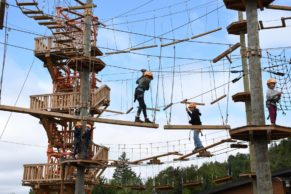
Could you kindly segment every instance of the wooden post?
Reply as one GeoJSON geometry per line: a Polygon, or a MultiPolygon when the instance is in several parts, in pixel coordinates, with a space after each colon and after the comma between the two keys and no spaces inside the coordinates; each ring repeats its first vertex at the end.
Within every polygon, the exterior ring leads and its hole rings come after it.
{"type": "MultiPolygon", "coordinates": [[[[88,68],[83,67],[81,72],[80,73],[80,94],[81,102],[80,115],[83,116],[87,116],[89,112],[88,111],[89,94],[90,88],[89,90],[90,85],[89,82],[89,68],[87,67],[88,68]]],[[[84,56],[89,57],[90,57],[90,46],[91,40],[90,42],[91,34],[91,27],[92,19],[91,12],[91,7],[86,8],[88,9],[84,9],[85,13],[85,17],[84,22],[85,28],[83,40],[85,42],[83,43],[84,49],[83,47],[84,56]]],[[[78,165],[77,168],[77,174],[75,186],[75,194],[85,194],[84,183],[85,172],[84,174],[85,168],[82,166],[78,165]]],[[[81,137],[81,143],[80,141],[81,148],[80,159],[84,159],[86,157],[85,155],[86,151],[85,142],[81,137]]],[[[87,121],[82,121],[82,127],[81,134],[84,134],[85,129],[87,121]]],[[[86,4],[88,6],[92,4],[92,0],[87,0],[86,4]]]]}
{"type": "MultiPolygon", "coordinates": [[[[262,82],[261,67],[261,60],[260,62],[261,53],[259,43],[259,38],[257,24],[258,24],[257,1],[249,0],[245,1],[247,19],[248,39],[248,43],[250,71],[250,81],[252,116],[252,125],[265,125],[264,105],[263,98],[262,82]]],[[[266,139],[254,139],[253,143],[256,156],[255,161],[256,172],[257,178],[257,194],[273,194],[271,175],[268,154],[268,143],[266,139]]]]}
{"type": "MultiPolygon", "coordinates": [[[[243,75],[244,92],[250,92],[249,85],[249,76],[248,72],[249,72],[247,60],[246,43],[244,32],[240,32],[240,37],[241,49],[240,51],[241,55],[242,65],[244,76],[243,75]]],[[[247,100],[245,103],[246,121],[248,126],[253,121],[251,120],[252,118],[251,101],[247,100]]],[[[250,159],[250,163],[251,171],[254,172],[255,172],[255,155],[254,146],[251,141],[249,144],[250,159]]],[[[257,189],[255,180],[251,180],[253,181],[253,193],[255,194],[257,193],[257,189]]],[[[244,20],[242,12],[238,12],[238,15],[239,21],[243,21],[244,20]]]]}
{"type": "Polygon", "coordinates": [[[7,0],[0,0],[0,29],[4,29],[3,28],[4,19],[5,15],[6,1],[7,0]]]}

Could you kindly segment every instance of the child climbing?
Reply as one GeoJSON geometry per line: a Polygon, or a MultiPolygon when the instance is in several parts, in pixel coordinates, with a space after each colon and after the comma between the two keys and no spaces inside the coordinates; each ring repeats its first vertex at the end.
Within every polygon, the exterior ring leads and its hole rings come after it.
{"type": "Polygon", "coordinates": [[[153,76],[151,72],[143,69],[141,70],[143,74],[136,82],[138,85],[135,90],[134,98],[134,102],[137,100],[139,104],[139,105],[136,117],[135,118],[135,122],[142,122],[144,121],[140,120],[140,114],[142,110],[145,120],[146,123],[153,123],[148,119],[147,115],[146,106],[144,99],[144,94],[146,90],[149,90],[151,80],[153,80],[153,76]]]}
{"type": "MultiPolygon", "coordinates": [[[[190,120],[189,123],[193,125],[200,125],[202,124],[200,118],[201,114],[199,110],[199,109],[196,108],[196,104],[195,103],[191,103],[190,105],[189,103],[188,109],[186,106],[186,110],[189,116],[190,116],[190,120]]],[[[201,133],[201,129],[196,129],[195,128],[193,137],[194,141],[194,145],[195,147],[194,151],[196,151],[203,148],[203,146],[199,137],[199,133],[201,133]]]]}
{"type": "Polygon", "coordinates": [[[275,125],[276,121],[277,113],[277,107],[276,103],[278,103],[281,97],[281,95],[282,93],[274,89],[276,84],[276,80],[272,78],[269,78],[267,82],[268,89],[266,95],[266,105],[268,109],[269,113],[269,115],[271,122],[272,125],[275,125]]]}

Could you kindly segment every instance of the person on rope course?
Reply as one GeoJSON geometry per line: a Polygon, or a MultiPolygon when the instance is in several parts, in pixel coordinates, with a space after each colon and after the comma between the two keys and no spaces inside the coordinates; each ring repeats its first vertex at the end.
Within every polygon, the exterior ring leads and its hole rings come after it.
{"type": "Polygon", "coordinates": [[[282,92],[280,92],[274,89],[276,84],[276,80],[273,78],[271,78],[267,80],[267,84],[268,88],[266,95],[266,105],[268,109],[269,113],[269,117],[272,125],[275,125],[276,121],[277,113],[277,107],[276,103],[279,103],[281,96],[282,92]]]}
{"type": "MultiPolygon", "coordinates": [[[[201,114],[198,108],[196,108],[196,104],[193,102],[188,105],[188,109],[186,106],[186,110],[188,114],[190,117],[189,124],[196,125],[202,125],[200,118],[201,114]]],[[[192,151],[196,151],[200,149],[204,148],[199,137],[200,132],[201,134],[201,129],[196,129],[194,130],[194,134],[193,136],[195,149],[192,151]]]]}
{"type": "Polygon", "coordinates": [[[81,133],[82,125],[80,121],[76,122],[74,129],[74,144],[73,157],[76,158],[76,155],[81,152],[79,151],[81,150],[80,147],[81,137],[81,133]]]}
{"type": "Polygon", "coordinates": [[[86,126],[85,131],[82,137],[84,138],[85,144],[84,142],[85,148],[85,158],[88,159],[89,157],[88,149],[89,151],[90,147],[89,147],[92,137],[92,132],[94,128],[93,125],[95,124],[91,123],[90,123],[86,124],[86,126]]]}
{"type": "Polygon", "coordinates": [[[154,123],[148,119],[147,114],[146,105],[144,99],[144,95],[145,91],[149,90],[151,80],[153,80],[153,76],[152,72],[148,71],[147,71],[144,69],[141,70],[143,74],[138,80],[137,78],[136,84],[138,84],[138,85],[135,90],[134,98],[134,102],[137,100],[139,104],[139,105],[135,119],[135,122],[143,122],[140,118],[141,111],[142,111],[144,116],[145,120],[144,122],[148,123],[154,123]]]}

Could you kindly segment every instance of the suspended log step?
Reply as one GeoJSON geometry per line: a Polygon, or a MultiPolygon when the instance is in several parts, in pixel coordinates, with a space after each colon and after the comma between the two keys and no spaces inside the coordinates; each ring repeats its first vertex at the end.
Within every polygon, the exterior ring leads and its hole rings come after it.
{"type": "Polygon", "coordinates": [[[16,5],[19,6],[36,6],[39,4],[36,2],[17,2],[16,0],[16,5]]]}
{"type": "Polygon", "coordinates": [[[219,184],[233,180],[232,179],[232,177],[230,176],[225,176],[223,177],[218,178],[212,181],[214,182],[212,183],[219,184]]]}
{"type": "Polygon", "coordinates": [[[229,131],[231,137],[234,139],[246,141],[252,141],[256,139],[261,139],[270,141],[273,140],[279,140],[279,139],[291,137],[291,127],[282,126],[278,125],[247,125],[241,127],[235,128],[229,131]]]}
{"type": "Polygon", "coordinates": [[[110,52],[104,53],[107,55],[120,54],[124,53],[128,53],[131,51],[127,50],[123,50],[125,51],[120,51],[110,52]]]}
{"type": "Polygon", "coordinates": [[[221,144],[228,142],[232,142],[235,141],[230,138],[226,139],[224,139],[218,142],[205,147],[197,150],[194,150],[190,153],[184,155],[176,159],[174,159],[174,161],[178,160],[182,160],[182,161],[189,157],[190,156],[191,156],[200,152],[206,151],[206,150],[221,144]]]}
{"type": "Polygon", "coordinates": [[[213,59],[213,63],[215,63],[219,61],[223,58],[227,56],[227,55],[231,53],[235,50],[241,46],[241,44],[239,43],[237,43],[233,45],[228,49],[215,58],[213,59]]]}
{"type": "Polygon", "coordinates": [[[22,11],[24,15],[25,14],[27,15],[34,14],[44,14],[43,11],[37,10],[30,10],[28,11],[22,11]]]}
{"type": "Polygon", "coordinates": [[[155,44],[156,45],[152,45],[140,47],[131,48],[128,50],[132,51],[145,49],[154,48],[159,46],[155,44]]]}
{"type": "Polygon", "coordinates": [[[230,144],[230,148],[236,148],[241,149],[248,148],[248,145],[246,144],[236,143],[238,144],[230,144]]]}
{"type": "Polygon", "coordinates": [[[133,122],[129,121],[117,120],[101,118],[95,118],[87,116],[82,116],[84,117],[65,114],[55,112],[43,111],[32,110],[27,108],[23,108],[14,106],[10,106],[0,105],[0,110],[4,111],[21,113],[30,114],[33,116],[40,118],[41,117],[56,118],[63,119],[71,121],[77,121],[81,120],[100,123],[104,123],[116,125],[133,126],[137,127],[154,128],[158,128],[159,126],[158,124],[146,123],[133,122]]]}
{"type": "MultiPolygon", "coordinates": [[[[246,10],[245,1],[246,0],[223,0],[225,5],[227,9],[230,9],[238,11],[244,11],[246,10]]],[[[265,8],[263,7],[267,7],[275,0],[253,0],[257,2],[257,8],[260,8],[262,10],[265,8]]]]}
{"type": "Polygon", "coordinates": [[[191,130],[195,129],[208,130],[230,130],[230,126],[228,125],[164,125],[164,129],[167,130],[191,130]]]}
{"type": "Polygon", "coordinates": [[[33,16],[29,16],[32,18],[36,20],[51,20],[54,18],[52,16],[44,15],[37,15],[33,16]]]}
{"type": "Polygon", "coordinates": [[[287,6],[277,5],[268,5],[267,8],[270,9],[280,10],[287,11],[291,11],[291,6],[287,6]]]}
{"type": "Polygon", "coordinates": [[[51,25],[55,25],[59,24],[55,21],[47,21],[45,22],[38,22],[39,25],[45,25],[46,26],[51,25]]]}
{"type": "Polygon", "coordinates": [[[202,185],[202,181],[200,179],[199,181],[189,182],[183,183],[183,188],[194,188],[198,187],[202,185]]]}
{"type": "Polygon", "coordinates": [[[247,173],[241,173],[240,172],[239,177],[246,178],[256,178],[256,173],[254,172],[251,172],[247,173]]]}
{"type": "Polygon", "coordinates": [[[226,97],[228,95],[224,95],[220,97],[210,103],[211,105],[214,104],[219,101],[226,97]]]}
{"type": "Polygon", "coordinates": [[[66,26],[60,25],[52,25],[50,26],[46,26],[50,29],[57,29],[64,28],[66,26]]]}
{"type": "Polygon", "coordinates": [[[138,164],[144,161],[150,160],[153,159],[158,159],[158,158],[167,156],[172,155],[179,155],[179,156],[183,155],[178,152],[169,152],[167,153],[158,155],[149,157],[142,159],[130,162],[132,164],[138,164]]]}
{"type": "Polygon", "coordinates": [[[239,92],[232,96],[233,101],[236,102],[246,102],[251,100],[250,92],[239,92]]]}
{"type": "Polygon", "coordinates": [[[247,32],[247,21],[245,20],[241,20],[243,21],[239,21],[231,23],[227,28],[228,34],[239,35],[248,33],[247,32]]]}
{"type": "Polygon", "coordinates": [[[197,105],[199,105],[204,106],[205,104],[206,103],[192,102],[188,101],[188,99],[185,99],[180,102],[180,103],[184,104],[188,104],[195,103],[197,105]]]}
{"type": "Polygon", "coordinates": [[[157,191],[163,191],[175,189],[174,188],[172,185],[167,185],[169,184],[165,185],[162,185],[156,186],[153,188],[157,191]]]}

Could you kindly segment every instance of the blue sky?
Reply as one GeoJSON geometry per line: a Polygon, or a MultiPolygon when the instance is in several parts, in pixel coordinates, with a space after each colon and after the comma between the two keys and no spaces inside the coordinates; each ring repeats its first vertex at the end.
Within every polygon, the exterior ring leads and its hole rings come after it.
{"type": "MultiPolygon", "coordinates": [[[[240,103],[234,103],[231,99],[232,95],[243,90],[242,81],[224,86],[203,95],[200,95],[239,76],[239,74],[229,74],[229,68],[239,66],[234,70],[240,70],[241,61],[238,59],[239,49],[230,55],[234,62],[230,65],[226,59],[213,65],[210,61],[233,44],[239,41],[238,37],[227,34],[226,27],[232,22],[237,21],[237,15],[235,11],[225,9],[221,0],[205,0],[201,1],[189,0],[165,0],[139,1],[127,0],[121,1],[101,0],[93,2],[97,4],[94,13],[106,27],[99,29],[97,45],[105,53],[114,50],[124,50],[132,47],[153,45],[157,43],[158,47],[144,50],[140,50],[133,53],[103,56],[102,60],[107,64],[106,68],[98,74],[98,78],[111,88],[111,104],[110,109],[125,112],[132,106],[137,107],[132,101],[132,92],[135,86],[135,79],[140,76],[139,70],[143,68],[150,68],[154,73],[154,79],[151,85],[152,92],[146,93],[146,102],[149,107],[154,107],[157,99],[159,109],[171,102],[171,97],[173,92],[172,102],[178,102],[184,99],[194,97],[195,102],[203,102],[207,106],[200,106],[203,124],[221,124],[227,120],[230,127],[237,127],[245,124],[244,104],[240,103]],[[223,29],[198,39],[199,42],[186,42],[171,46],[160,48],[161,38],[163,43],[172,42],[166,39],[184,39],[219,27],[223,29]],[[210,105],[211,101],[225,94],[229,95],[229,99],[225,98],[218,104],[210,105]],[[162,76],[158,83],[158,74],[159,64],[161,64],[162,76]],[[160,52],[162,57],[159,61],[160,52]],[[175,70],[173,75],[173,65],[175,70]]],[[[52,89],[50,77],[42,62],[34,58],[33,52],[34,46],[34,38],[40,35],[50,35],[50,31],[39,25],[33,20],[23,15],[19,9],[15,7],[15,1],[9,0],[7,27],[11,28],[8,32],[8,44],[20,46],[26,49],[8,46],[4,76],[1,104],[14,105],[22,85],[32,64],[32,68],[16,106],[29,107],[29,95],[51,93],[52,89]]],[[[160,124],[160,129],[152,129],[134,128],[101,124],[95,124],[94,139],[95,143],[106,145],[110,147],[110,159],[115,159],[125,150],[129,157],[134,160],[171,151],[189,152],[193,147],[193,142],[188,140],[189,131],[166,131],[161,127],[168,122],[171,115],[171,124],[187,124],[188,120],[184,105],[176,104],[170,110],[157,112],[157,118],[156,122],[160,124]]],[[[23,164],[32,163],[45,163],[47,139],[45,132],[36,119],[28,115],[18,114],[13,114],[4,132],[0,143],[2,158],[0,164],[0,194],[15,193],[28,193],[29,188],[21,186],[23,164]]],[[[151,176],[170,165],[174,166],[195,164],[199,165],[207,161],[225,160],[230,153],[234,153],[226,144],[213,150],[217,155],[208,159],[198,159],[194,157],[188,162],[169,163],[157,167],[147,166],[133,168],[137,173],[141,173],[142,177],[151,176]]],[[[290,22],[287,20],[287,28],[260,31],[260,40],[262,49],[277,47],[290,47],[290,22]]],[[[268,26],[280,24],[280,18],[291,16],[289,12],[270,10],[259,11],[259,18],[268,26]]],[[[204,146],[228,137],[227,131],[205,131],[202,139],[204,146]]],[[[39,1],[41,7],[49,14],[54,14],[52,7],[59,1],[39,1]]],[[[105,117],[117,119],[134,120],[134,113],[127,115],[111,115],[106,112],[105,117]]],[[[1,134],[9,116],[8,112],[0,112],[0,130],[1,134]]],[[[278,124],[286,124],[290,114],[288,111],[286,117],[279,113],[278,124]]],[[[291,5],[287,0],[277,0],[275,4],[286,5],[291,5]]],[[[263,84],[265,93],[265,83],[270,74],[263,72],[263,84]]],[[[60,7],[74,2],[73,0],[60,1],[60,7]]],[[[267,67],[268,61],[263,57],[261,67],[267,67]]],[[[280,54],[282,50],[268,50],[273,54],[280,54]]],[[[0,33],[1,43],[4,42],[4,29],[0,33]]],[[[286,49],[286,58],[290,59],[290,49],[286,49]]],[[[105,176],[110,176],[112,169],[105,172],[105,176]]],[[[166,157],[163,161],[171,161],[172,157],[166,157]]],[[[1,52],[4,44],[0,44],[1,52]]],[[[4,54],[0,54],[1,62],[4,54]]],[[[266,57],[265,49],[262,56],[266,57]]],[[[151,120],[153,113],[149,112],[151,120]]]]}

